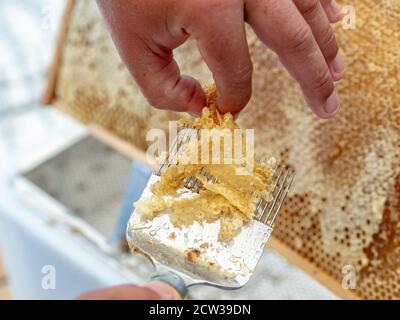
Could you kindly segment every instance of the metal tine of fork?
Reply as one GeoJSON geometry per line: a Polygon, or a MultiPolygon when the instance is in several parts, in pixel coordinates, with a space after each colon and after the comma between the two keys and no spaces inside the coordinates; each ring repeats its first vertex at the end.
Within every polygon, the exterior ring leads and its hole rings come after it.
{"type": "Polygon", "coordinates": [[[278,200],[280,196],[284,186],[290,170],[288,169],[284,175],[283,179],[280,185],[279,189],[277,193],[274,197],[274,199],[269,209],[268,213],[264,219],[263,221],[266,225],[268,221],[278,200]]]}
{"type": "MultiPolygon", "coordinates": [[[[279,172],[275,180],[272,192],[272,194],[273,196],[278,186],[278,183],[284,171],[284,166],[278,165],[276,169],[277,172],[279,167],[280,168],[279,172]]],[[[267,202],[265,202],[263,207],[261,211],[259,212],[258,219],[259,220],[261,221],[263,216],[271,201],[267,202]]],[[[261,200],[261,204],[263,201],[264,200],[261,200]]],[[[275,199],[275,196],[274,197],[275,199]]]]}
{"type": "MultiPolygon", "coordinates": [[[[260,210],[262,205],[265,200],[261,198],[260,199],[257,204],[255,211],[256,214],[259,213],[259,209],[260,210]]],[[[278,170],[279,167],[280,169],[280,164],[278,164],[275,168],[273,172],[272,177],[275,177],[275,175],[278,170]]],[[[274,185],[273,189],[275,189],[278,179],[276,179],[274,185]]],[[[261,216],[259,214],[258,219],[259,219],[263,216],[261,216]]]]}
{"type": "Polygon", "coordinates": [[[174,149],[175,151],[176,144],[178,143],[180,131],[177,136],[175,138],[168,152],[167,156],[166,161],[161,164],[158,168],[155,173],[156,175],[160,175],[161,173],[165,171],[164,168],[166,165],[167,163],[169,168],[169,163],[171,158],[171,154],[174,149]]]}
{"type": "Polygon", "coordinates": [[[185,185],[184,186],[189,189],[193,189],[196,185],[197,180],[195,176],[194,176],[187,178],[185,182],[185,185]]]}
{"type": "Polygon", "coordinates": [[[155,172],[156,175],[160,175],[162,173],[172,165],[174,161],[176,161],[175,157],[179,149],[183,143],[188,141],[191,137],[190,130],[188,133],[187,131],[188,127],[184,127],[181,131],[179,131],[176,137],[173,142],[172,146],[170,147],[169,152],[167,156],[167,160],[159,166],[157,170],[155,172]]]}
{"type": "MultiPolygon", "coordinates": [[[[198,192],[200,188],[201,184],[200,180],[198,179],[194,176],[192,176],[187,179],[185,183],[185,187],[192,190],[193,191],[198,192]]],[[[216,183],[218,182],[218,178],[210,174],[203,169],[205,168],[202,168],[199,172],[199,174],[204,176],[207,180],[208,181],[210,181],[215,184],[216,183]]]]}
{"type": "Polygon", "coordinates": [[[263,201],[262,197],[258,202],[256,207],[255,212],[258,213],[263,202],[263,201]]]}
{"type": "MultiPolygon", "coordinates": [[[[198,192],[200,189],[201,184],[200,180],[195,177],[193,177],[194,181],[194,185],[192,187],[193,191],[198,192]]],[[[207,179],[209,179],[210,175],[203,169],[205,168],[201,168],[199,172],[199,175],[203,175],[207,179]]]]}
{"type": "MultiPolygon", "coordinates": [[[[191,131],[186,131],[191,128],[185,128],[184,131],[183,137],[180,137],[181,134],[182,136],[181,131],[178,135],[176,140],[178,140],[178,145],[175,149],[175,145],[171,151],[170,149],[170,155],[172,155],[171,159],[169,162],[169,166],[171,165],[173,161],[177,161],[177,159],[175,157],[178,153],[182,144],[186,143],[186,142],[190,141],[191,137],[191,131]]],[[[174,164],[176,164],[175,162],[174,164]]]]}
{"type": "MultiPolygon", "coordinates": [[[[187,179],[185,183],[185,187],[189,189],[193,189],[191,190],[197,192],[200,188],[201,183],[199,179],[198,179],[194,176],[192,176],[187,179]]],[[[212,183],[216,183],[217,182],[217,178],[211,175],[204,170],[204,168],[200,168],[202,169],[199,172],[199,174],[204,176],[207,180],[211,180],[212,183]]]]}
{"type": "MultiPolygon", "coordinates": [[[[194,190],[198,190],[200,186],[199,187],[199,182],[197,178],[194,176],[192,176],[187,179],[184,185],[186,188],[194,190]]],[[[192,135],[190,131],[189,132],[185,137],[185,142],[189,142],[192,137],[192,135]]],[[[196,133],[196,138],[200,137],[199,136],[199,130],[197,130],[196,133]]],[[[182,142],[178,147],[177,149],[179,149],[182,142]]],[[[188,129],[190,129],[189,127],[188,129]]]]}
{"type": "Polygon", "coordinates": [[[160,164],[160,165],[155,172],[155,175],[159,175],[158,176],[163,172],[165,171],[164,168],[169,161],[170,157],[171,157],[170,153],[175,147],[178,139],[176,138],[175,138],[171,147],[169,151],[169,153],[167,153],[166,159],[167,160],[160,164]]]}
{"type": "MultiPolygon", "coordinates": [[[[187,179],[185,183],[185,187],[189,189],[193,189],[198,190],[199,188],[199,180],[194,176],[192,176],[187,179]]],[[[202,174],[203,170],[203,168],[202,168],[199,173],[202,174]]]]}
{"type": "Polygon", "coordinates": [[[294,172],[292,169],[292,174],[289,182],[279,203],[278,208],[277,208],[273,217],[270,223],[270,226],[273,227],[275,220],[282,206],[287,195],[294,180],[295,176],[294,172]]]}

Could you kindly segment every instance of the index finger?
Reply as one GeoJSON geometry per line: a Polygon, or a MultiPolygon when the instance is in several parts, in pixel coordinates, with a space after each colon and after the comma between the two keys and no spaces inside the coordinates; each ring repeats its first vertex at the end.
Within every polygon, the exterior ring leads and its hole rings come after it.
{"type": "Polygon", "coordinates": [[[324,57],[313,34],[312,30],[296,7],[292,0],[271,0],[257,2],[257,6],[249,9],[249,22],[252,26],[259,37],[265,43],[279,55],[280,59],[287,69],[300,85],[306,100],[315,114],[322,118],[329,118],[336,114],[339,108],[339,99],[335,89],[333,80],[324,57]]]}
{"type": "Polygon", "coordinates": [[[207,14],[197,14],[188,30],[195,37],[200,53],[211,71],[218,90],[218,102],[219,108],[222,113],[229,112],[235,113],[239,112],[243,109],[250,99],[252,91],[252,64],[247,43],[245,31],[243,5],[241,1],[230,1],[225,1],[204,2],[208,5],[203,10],[207,10],[207,14]]]}
{"type": "Polygon", "coordinates": [[[150,288],[140,287],[132,285],[120,285],[112,287],[99,289],[87,292],[80,295],[75,299],[80,300],[157,300],[161,299],[160,295],[156,292],[150,288]]]}

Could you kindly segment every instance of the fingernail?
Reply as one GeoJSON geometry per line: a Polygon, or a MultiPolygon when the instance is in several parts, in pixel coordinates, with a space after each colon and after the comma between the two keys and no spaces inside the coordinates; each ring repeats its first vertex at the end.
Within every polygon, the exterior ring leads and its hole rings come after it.
{"type": "Polygon", "coordinates": [[[324,109],[327,114],[333,114],[338,110],[339,106],[339,99],[338,95],[336,91],[334,91],[327,100],[324,106],[324,109]]]}
{"type": "Polygon", "coordinates": [[[179,294],[174,288],[167,284],[162,282],[150,282],[143,286],[145,287],[152,290],[158,294],[161,298],[163,300],[176,300],[180,299],[180,295],[179,294]]]}
{"type": "Polygon", "coordinates": [[[336,73],[343,73],[345,71],[346,65],[342,56],[339,52],[333,61],[333,68],[336,73]]]}

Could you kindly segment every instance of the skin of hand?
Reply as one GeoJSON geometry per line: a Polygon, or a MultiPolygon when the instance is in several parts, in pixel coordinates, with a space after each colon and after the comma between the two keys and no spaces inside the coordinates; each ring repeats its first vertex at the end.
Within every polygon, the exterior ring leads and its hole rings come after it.
{"type": "Polygon", "coordinates": [[[339,99],[334,83],[342,78],[345,72],[345,64],[338,50],[338,45],[330,24],[341,20],[341,11],[334,0],[144,0],[97,0],[120,55],[151,105],[161,109],[168,109],[187,112],[200,115],[205,99],[201,86],[198,81],[188,75],[181,75],[179,68],[173,57],[173,50],[181,45],[190,37],[194,38],[201,54],[212,73],[218,89],[218,104],[221,112],[239,113],[249,101],[252,93],[252,73],[253,69],[245,33],[245,23],[249,24],[263,43],[278,55],[282,63],[299,84],[307,102],[316,115],[322,118],[329,118],[335,115],[339,109],[339,99]]]}
{"type": "Polygon", "coordinates": [[[143,286],[125,285],[116,286],[108,288],[100,289],[81,294],[81,295],[76,298],[78,300],[176,300],[180,299],[180,295],[175,289],[168,285],[164,283],[160,282],[151,282],[143,286]]]}

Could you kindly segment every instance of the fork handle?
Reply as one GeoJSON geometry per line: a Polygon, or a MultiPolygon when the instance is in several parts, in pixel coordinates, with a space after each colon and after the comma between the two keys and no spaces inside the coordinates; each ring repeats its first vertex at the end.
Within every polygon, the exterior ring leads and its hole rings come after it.
{"type": "Polygon", "coordinates": [[[179,294],[182,299],[184,299],[188,292],[188,288],[185,282],[181,277],[174,273],[169,271],[159,271],[155,273],[150,276],[152,281],[158,281],[163,282],[173,287],[179,294]]]}

